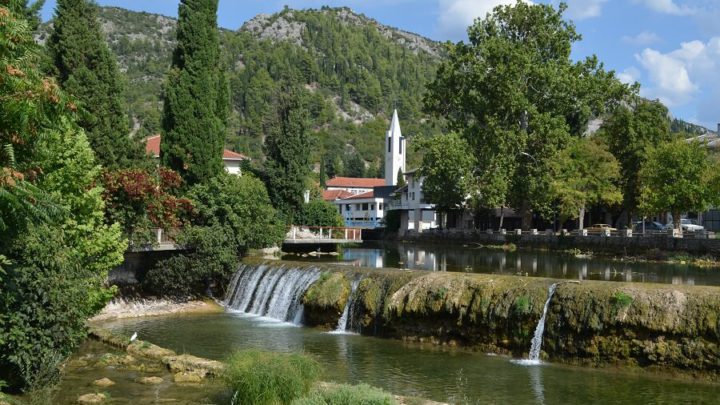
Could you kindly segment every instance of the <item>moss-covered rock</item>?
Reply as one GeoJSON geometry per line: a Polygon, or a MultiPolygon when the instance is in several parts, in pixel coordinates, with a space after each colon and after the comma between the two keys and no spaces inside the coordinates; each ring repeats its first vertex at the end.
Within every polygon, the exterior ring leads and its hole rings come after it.
{"type": "Polygon", "coordinates": [[[303,297],[303,303],[305,307],[305,321],[307,325],[323,327],[330,329],[335,327],[348,301],[351,291],[351,284],[342,272],[324,272],[319,279],[308,288],[303,297]]]}

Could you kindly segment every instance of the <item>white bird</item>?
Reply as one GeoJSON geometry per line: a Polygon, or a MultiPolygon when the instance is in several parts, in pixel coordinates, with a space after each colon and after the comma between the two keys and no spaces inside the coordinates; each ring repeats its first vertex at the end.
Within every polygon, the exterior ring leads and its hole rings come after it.
{"type": "Polygon", "coordinates": [[[136,340],[138,335],[136,331],[131,337],[130,340],[130,342],[132,342],[136,340]]]}

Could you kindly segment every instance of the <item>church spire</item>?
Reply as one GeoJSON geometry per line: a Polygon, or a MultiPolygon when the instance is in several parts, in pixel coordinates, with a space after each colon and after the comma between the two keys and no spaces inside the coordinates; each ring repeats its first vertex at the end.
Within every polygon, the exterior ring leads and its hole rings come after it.
{"type": "Polygon", "coordinates": [[[397,185],[397,175],[398,171],[405,172],[405,139],[402,135],[397,110],[395,109],[393,113],[389,129],[386,134],[385,167],[385,185],[397,185]]]}

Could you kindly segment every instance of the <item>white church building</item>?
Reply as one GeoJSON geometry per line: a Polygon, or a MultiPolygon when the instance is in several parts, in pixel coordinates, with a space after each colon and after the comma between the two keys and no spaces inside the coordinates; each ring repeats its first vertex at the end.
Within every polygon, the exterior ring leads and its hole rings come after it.
{"type": "Polygon", "coordinates": [[[395,109],[385,139],[385,179],[335,177],[327,181],[323,198],[334,203],[343,217],[347,226],[371,229],[384,227],[386,213],[393,210],[400,211],[401,224],[399,232],[403,234],[408,231],[419,231],[436,227],[436,214],[433,206],[424,201],[422,190],[422,178],[418,177],[416,171],[406,171],[406,140],[402,133],[397,112],[395,109]],[[397,188],[398,175],[401,171],[407,185],[397,188]]]}

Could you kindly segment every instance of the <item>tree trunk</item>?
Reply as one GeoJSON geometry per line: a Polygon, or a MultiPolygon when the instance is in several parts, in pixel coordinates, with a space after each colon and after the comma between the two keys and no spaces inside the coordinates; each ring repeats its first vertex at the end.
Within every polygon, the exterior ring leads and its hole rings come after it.
{"type": "Polygon", "coordinates": [[[672,212],[674,228],[677,230],[680,230],[681,228],[680,222],[681,224],[680,212],[672,212]]]}
{"type": "Polygon", "coordinates": [[[522,230],[530,230],[532,223],[532,212],[529,207],[528,201],[523,201],[520,211],[521,217],[521,226],[522,230]]]}
{"type": "Polygon", "coordinates": [[[584,229],[584,222],[585,210],[585,206],[582,206],[579,213],[578,229],[580,230],[584,229]]]}
{"type": "Polygon", "coordinates": [[[500,218],[498,227],[498,231],[499,231],[503,228],[504,216],[504,206],[501,206],[500,211],[500,218]]]}

